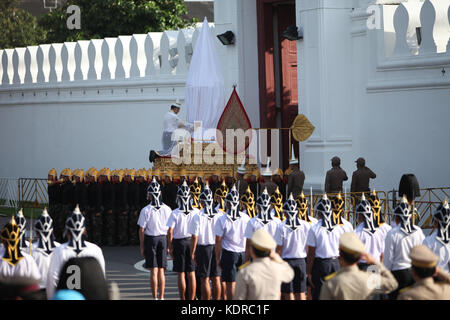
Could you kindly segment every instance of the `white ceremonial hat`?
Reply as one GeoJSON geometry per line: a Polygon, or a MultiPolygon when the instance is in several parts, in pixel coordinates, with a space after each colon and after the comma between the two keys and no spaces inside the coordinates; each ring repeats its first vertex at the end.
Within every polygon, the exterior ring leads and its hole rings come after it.
{"type": "Polygon", "coordinates": [[[267,160],[267,164],[265,169],[263,170],[262,175],[267,177],[268,176],[272,177],[271,176],[273,175],[271,170],[270,169],[270,157],[268,157],[267,160]]]}
{"type": "Polygon", "coordinates": [[[245,162],[245,156],[243,160],[243,161],[240,167],[237,168],[237,173],[240,174],[244,174],[246,173],[245,162]]]}
{"type": "Polygon", "coordinates": [[[294,150],[294,146],[292,144],[292,149],[291,158],[289,162],[289,164],[298,164],[298,159],[295,158],[294,150]]]}

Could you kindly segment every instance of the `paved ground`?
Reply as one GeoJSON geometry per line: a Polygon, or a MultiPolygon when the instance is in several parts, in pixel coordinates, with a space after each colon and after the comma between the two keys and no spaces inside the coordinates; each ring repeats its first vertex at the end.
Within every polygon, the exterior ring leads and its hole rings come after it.
{"type": "MultiPolygon", "coordinates": [[[[149,278],[150,273],[142,267],[143,259],[140,255],[139,246],[127,246],[123,247],[102,247],[105,259],[106,267],[106,278],[109,283],[114,282],[118,284],[120,291],[120,296],[121,300],[137,300],[152,299],[149,278]]],[[[172,272],[172,264],[169,260],[168,270],[166,270],[166,282],[165,299],[169,300],[178,299],[177,278],[176,273],[172,272]]]]}

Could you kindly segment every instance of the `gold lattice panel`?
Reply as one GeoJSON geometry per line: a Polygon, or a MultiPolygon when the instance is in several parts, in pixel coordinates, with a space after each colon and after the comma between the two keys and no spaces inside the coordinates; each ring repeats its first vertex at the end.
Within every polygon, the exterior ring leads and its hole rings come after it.
{"type": "MultiPolygon", "coordinates": [[[[174,163],[173,159],[169,157],[156,158],[154,162],[153,170],[159,169],[162,174],[170,169],[175,176],[180,175],[181,170],[185,170],[188,176],[193,176],[200,175],[206,178],[210,176],[214,173],[219,173],[222,177],[229,176],[235,176],[238,167],[240,167],[242,163],[242,155],[238,155],[228,154],[228,160],[231,156],[232,163],[227,163],[227,154],[218,146],[213,150],[216,150],[217,154],[213,152],[212,155],[218,158],[222,158],[222,164],[212,163],[214,164],[207,164],[201,156],[205,154],[205,149],[209,146],[211,149],[211,143],[199,143],[201,147],[199,145],[191,147],[191,164],[185,164],[184,163],[178,164],[174,163]],[[202,160],[201,163],[194,163],[194,157],[202,160]]],[[[257,164],[248,164],[248,160],[246,160],[245,168],[247,173],[249,173],[257,169],[257,164]]],[[[184,149],[181,149],[180,154],[180,159],[183,159],[184,154],[183,153],[184,149]]]]}

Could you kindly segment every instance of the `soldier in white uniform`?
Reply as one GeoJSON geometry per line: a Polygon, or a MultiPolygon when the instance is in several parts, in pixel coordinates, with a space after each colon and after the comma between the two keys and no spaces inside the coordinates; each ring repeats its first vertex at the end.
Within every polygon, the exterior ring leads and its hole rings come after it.
{"type": "Polygon", "coordinates": [[[436,229],[433,233],[426,237],[423,243],[426,246],[435,254],[439,257],[437,264],[437,266],[449,274],[450,272],[450,209],[447,200],[445,200],[443,204],[439,205],[433,216],[434,226],[436,229]]]}
{"type": "Polygon", "coordinates": [[[0,235],[3,246],[0,247],[0,278],[11,277],[24,277],[39,281],[41,277],[39,269],[34,259],[29,254],[19,249],[20,228],[16,222],[14,217],[12,217],[9,223],[6,224],[0,235]]]}
{"type": "Polygon", "coordinates": [[[55,248],[61,245],[57,242],[55,240],[53,232],[53,221],[45,208],[41,215],[38,219],[35,225],[35,229],[38,235],[38,241],[32,245],[32,256],[35,260],[38,266],[42,276],[40,283],[40,288],[45,290],[47,283],[47,278],[50,261],[55,248]]]}
{"type": "Polygon", "coordinates": [[[190,248],[190,239],[191,235],[188,229],[192,222],[195,215],[199,214],[199,210],[193,207],[189,187],[185,180],[182,185],[178,188],[177,194],[178,208],[172,211],[167,223],[168,231],[168,245],[170,254],[173,256],[173,271],[178,273],[178,286],[180,299],[185,301],[186,285],[185,273],[187,273],[187,277],[189,282],[189,289],[188,296],[190,300],[194,300],[196,289],[195,266],[194,262],[192,259],[190,248]]]}
{"type": "Polygon", "coordinates": [[[86,232],[85,227],[85,219],[77,205],[74,211],[66,220],[65,234],[68,239],[68,242],[61,244],[59,247],[55,248],[51,257],[47,279],[47,287],[46,287],[48,299],[52,299],[59,280],[61,270],[65,263],[72,257],[93,257],[98,261],[105,276],[105,260],[101,249],[96,245],[85,240],[85,236],[86,232]]]}
{"type": "Polygon", "coordinates": [[[167,267],[167,230],[168,232],[167,222],[172,211],[167,205],[162,202],[162,198],[160,185],[154,177],[147,189],[147,198],[151,202],[141,210],[137,224],[139,225],[139,235],[141,255],[145,258],[145,267],[150,269],[150,281],[152,290],[153,298],[158,299],[157,293],[159,290],[159,299],[164,300],[165,284],[165,276],[164,272],[167,267]]]}
{"type": "Polygon", "coordinates": [[[423,243],[425,236],[420,227],[413,225],[411,210],[405,195],[399,205],[395,208],[394,213],[397,226],[388,232],[385,242],[385,249],[383,262],[387,269],[391,270],[399,285],[397,290],[396,290],[389,295],[391,299],[396,299],[399,291],[405,287],[412,285],[415,282],[411,270],[411,260],[409,255],[412,248],[423,243]]]}
{"type": "Polygon", "coordinates": [[[283,206],[283,212],[286,219],[278,226],[274,240],[277,242],[277,251],[281,256],[291,267],[294,271],[294,279],[288,283],[282,284],[281,289],[283,300],[297,300],[306,300],[306,291],[307,287],[306,274],[306,259],[307,255],[306,248],[306,240],[312,224],[299,218],[297,203],[294,199],[291,193],[288,199],[283,206]]]}
{"type": "MultiPolygon", "coordinates": [[[[384,248],[385,236],[383,232],[376,227],[374,222],[372,209],[370,203],[366,199],[364,194],[362,194],[361,200],[357,203],[355,212],[356,210],[357,218],[359,223],[355,230],[355,233],[365,246],[366,252],[372,256],[377,262],[381,262],[384,248]]],[[[361,260],[357,263],[360,270],[366,271],[369,265],[365,260],[361,260]]]]}
{"type": "MultiPolygon", "coordinates": [[[[271,199],[266,189],[265,188],[256,201],[256,216],[250,220],[247,224],[244,235],[247,239],[251,239],[255,231],[261,228],[265,230],[274,238],[278,226],[281,222],[281,220],[275,216],[275,212],[271,204],[271,199]]],[[[248,261],[250,257],[250,241],[246,241],[246,246],[245,261],[248,261]]]]}
{"type": "Polygon", "coordinates": [[[340,214],[336,216],[332,210],[332,204],[326,194],[319,201],[316,207],[316,211],[320,215],[321,219],[311,227],[307,240],[307,274],[308,280],[311,286],[312,296],[312,300],[319,300],[320,290],[326,276],[339,270],[340,266],[338,261],[339,253],[339,240],[342,234],[346,232],[347,227],[342,223],[340,214]]]}
{"type": "Polygon", "coordinates": [[[222,271],[222,281],[226,283],[226,300],[232,300],[234,295],[236,275],[238,271],[238,267],[244,263],[246,243],[246,239],[244,235],[247,224],[250,218],[244,213],[239,210],[239,194],[234,185],[225,198],[226,214],[222,215],[217,221],[214,227],[214,233],[216,236],[216,260],[222,271]]]}
{"type": "Polygon", "coordinates": [[[191,235],[191,253],[192,259],[195,259],[197,268],[198,275],[201,280],[201,294],[203,300],[210,300],[211,293],[210,282],[211,279],[213,290],[213,300],[219,300],[221,295],[220,270],[217,265],[215,250],[215,237],[213,231],[214,226],[218,218],[224,214],[213,206],[213,195],[207,181],[199,198],[202,208],[199,214],[195,215],[189,228],[189,232],[191,235]]]}

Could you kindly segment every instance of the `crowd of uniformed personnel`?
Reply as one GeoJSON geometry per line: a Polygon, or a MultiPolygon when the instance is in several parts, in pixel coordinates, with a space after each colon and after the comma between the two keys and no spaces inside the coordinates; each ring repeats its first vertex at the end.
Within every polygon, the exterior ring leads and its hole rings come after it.
{"type": "MultiPolygon", "coordinates": [[[[156,216],[161,215],[162,226],[168,227],[174,240],[187,240],[192,231],[187,231],[179,226],[178,216],[188,220],[187,215],[203,215],[210,219],[216,210],[228,218],[221,218],[223,223],[229,219],[234,222],[244,216],[245,234],[238,237],[250,239],[258,227],[267,230],[277,243],[276,251],[300,276],[296,275],[289,284],[281,289],[285,298],[306,299],[306,284],[311,287],[311,299],[349,299],[360,297],[364,293],[347,286],[346,275],[359,277],[361,289],[367,279],[366,269],[374,263],[379,269],[386,285],[380,293],[390,293],[389,299],[405,298],[400,290],[430,277],[427,272],[443,262],[441,257],[420,249],[417,257],[412,249],[426,242],[422,230],[412,222],[411,202],[406,196],[394,210],[395,220],[392,227],[386,224],[375,195],[367,200],[363,195],[355,208],[359,223],[356,229],[342,216],[344,200],[339,196],[328,199],[326,195],[317,203],[316,212],[320,221],[307,215],[307,202],[303,193],[304,173],[299,169],[297,160],[291,160],[289,169],[284,172],[280,169],[272,173],[267,166],[260,177],[259,169],[248,173],[243,166],[236,173],[218,172],[206,175],[202,172],[188,174],[184,169],[175,175],[172,171],[122,169],[110,171],[107,167],[98,172],[94,167],[88,170],[85,177],[82,169],[62,171],[58,180],[56,170],[52,169],[48,176],[50,208],[49,213],[55,221],[55,234],[57,238],[61,236],[63,223],[77,205],[86,219],[89,240],[99,245],[141,245],[141,253],[150,261],[162,257],[147,257],[149,243],[138,238],[138,232],[147,232],[145,223],[138,224],[140,214],[145,221],[149,211],[156,216]],[[206,207],[206,190],[214,196],[214,206],[206,207]],[[414,266],[420,269],[424,264],[428,268],[424,275],[414,273],[414,266]],[[161,212],[171,213],[167,226],[161,212]],[[191,199],[193,209],[183,203],[191,199]],[[413,260],[424,258],[429,260],[417,263],[413,260]],[[274,220],[276,229],[269,227],[274,220]],[[351,238],[340,238],[347,233],[351,238]],[[183,211],[187,216],[178,214],[183,211]]],[[[435,223],[439,230],[428,237],[428,247],[438,254],[447,247],[450,240],[447,234],[449,209],[446,203],[439,207],[435,215],[435,223]]],[[[365,164],[364,158],[356,160],[357,168],[352,177],[352,192],[369,192],[369,181],[377,176],[365,164]]],[[[342,182],[348,179],[345,171],[340,168],[340,159],[335,156],[332,160],[332,169],[327,172],[325,183],[326,193],[342,192],[342,182]]],[[[215,245],[218,265],[221,250],[222,232],[214,226],[216,241],[215,245]],[[217,236],[221,239],[217,246],[217,236]]],[[[445,266],[437,269],[446,285],[450,282],[445,266]]],[[[274,242],[262,239],[258,250],[266,243],[268,252],[274,250],[274,242]]],[[[228,278],[222,274],[222,282],[235,282],[235,272],[228,278]]],[[[245,279],[249,287],[257,282],[257,276],[245,279]]],[[[226,289],[226,295],[233,296],[234,290],[232,286],[226,289]]],[[[234,254],[233,259],[243,254],[240,246],[234,254]]],[[[171,249],[172,237],[167,235],[167,246],[171,249]]],[[[180,288],[180,298],[186,293],[185,288],[180,288]]],[[[189,242],[183,245],[183,252],[189,249],[189,242]]],[[[376,291],[365,288],[367,296],[376,291]]],[[[447,297],[447,293],[437,293],[437,297],[447,297]]],[[[250,251],[244,248],[246,261],[250,251]]],[[[238,287],[240,294],[244,290],[241,283],[238,287]]],[[[166,237],[159,234],[149,238],[166,237]]],[[[194,271],[187,268],[186,275],[194,271]]],[[[174,266],[178,257],[174,254],[174,266]]],[[[177,271],[183,274],[184,267],[177,271]]]]}
{"type": "MultiPolygon", "coordinates": [[[[288,193],[293,192],[294,196],[299,196],[303,188],[304,176],[303,172],[290,168],[285,171],[277,169],[271,178],[262,177],[258,169],[246,175],[237,173],[235,177],[230,173],[217,171],[208,176],[201,173],[197,175],[189,175],[185,170],[181,170],[177,175],[170,170],[164,172],[148,169],[117,169],[112,171],[108,168],[98,170],[92,167],[85,172],[83,169],[72,170],[68,168],[62,169],[58,179],[57,171],[53,168],[49,171],[48,176],[49,213],[54,221],[54,231],[56,240],[62,243],[64,226],[67,216],[72,213],[77,204],[85,217],[88,234],[88,240],[100,246],[129,245],[139,245],[137,220],[138,221],[140,210],[148,204],[147,193],[147,187],[154,176],[161,185],[163,202],[173,209],[177,207],[176,198],[177,188],[186,180],[192,191],[195,191],[195,185],[199,186],[201,190],[207,179],[211,190],[216,195],[216,190],[224,184],[229,191],[234,183],[239,187],[241,197],[249,187],[254,199],[266,188],[271,195],[275,193],[274,202],[278,199],[285,198],[288,193]]],[[[194,201],[198,198],[199,192],[195,192],[194,201]]]]}

